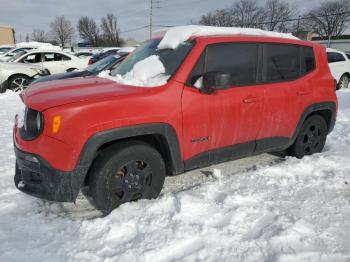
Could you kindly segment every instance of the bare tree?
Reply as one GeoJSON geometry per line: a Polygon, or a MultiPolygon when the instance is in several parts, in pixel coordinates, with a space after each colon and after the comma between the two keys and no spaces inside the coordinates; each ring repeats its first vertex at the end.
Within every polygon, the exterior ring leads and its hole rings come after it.
{"type": "Polygon", "coordinates": [[[116,46],[120,46],[121,44],[120,31],[118,27],[118,19],[116,15],[112,14],[107,14],[107,16],[102,18],[101,23],[101,27],[103,35],[104,40],[106,41],[106,40],[112,45],[116,46]]]}
{"type": "Polygon", "coordinates": [[[250,0],[240,0],[234,4],[231,10],[232,15],[233,23],[235,26],[244,27],[262,27],[262,23],[264,19],[264,9],[257,5],[256,1],[250,0]]]}
{"type": "Polygon", "coordinates": [[[98,46],[100,37],[100,32],[98,26],[93,18],[90,18],[86,16],[79,18],[77,27],[80,37],[83,39],[91,43],[95,46],[98,46]]]}
{"type": "Polygon", "coordinates": [[[280,0],[267,0],[264,10],[265,21],[264,26],[265,30],[286,32],[288,29],[286,20],[288,20],[292,18],[295,14],[295,13],[288,3],[280,0]]]}
{"type": "Polygon", "coordinates": [[[306,14],[303,20],[302,27],[318,33],[321,37],[325,38],[334,36],[337,37],[341,35],[346,31],[349,26],[349,22],[348,21],[350,17],[350,8],[348,0],[336,0],[332,1],[323,2],[320,7],[313,10],[306,14]]]}
{"type": "Polygon", "coordinates": [[[42,42],[46,42],[48,41],[48,37],[45,31],[41,29],[34,29],[31,35],[31,40],[33,41],[42,42]]]}
{"type": "Polygon", "coordinates": [[[232,17],[232,13],[227,10],[223,9],[219,10],[216,10],[216,11],[212,13],[208,13],[207,15],[203,15],[200,19],[198,23],[203,25],[218,26],[229,27],[234,26],[234,23],[232,17]]]}
{"type": "Polygon", "coordinates": [[[71,23],[66,17],[62,15],[63,16],[57,16],[54,20],[50,25],[51,32],[52,38],[53,41],[57,41],[61,47],[64,47],[67,43],[73,39],[75,33],[74,28],[71,23]]]}

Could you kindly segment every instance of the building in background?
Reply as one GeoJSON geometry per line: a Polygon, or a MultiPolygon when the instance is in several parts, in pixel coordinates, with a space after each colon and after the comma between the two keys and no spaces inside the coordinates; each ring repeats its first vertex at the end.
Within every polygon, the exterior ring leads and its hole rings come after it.
{"type": "Polygon", "coordinates": [[[327,47],[328,47],[341,51],[346,52],[350,52],[350,35],[343,35],[341,36],[336,38],[336,39],[332,37],[333,38],[325,40],[319,37],[314,37],[313,36],[312,41],[325,45],[327,47]]]}
{"type": "Polygon", "coordinates": [[[15,43],[15,33],[14,29],[10,27],[6,27],[0,26],[0,45],[14,45],[15,43]]]}

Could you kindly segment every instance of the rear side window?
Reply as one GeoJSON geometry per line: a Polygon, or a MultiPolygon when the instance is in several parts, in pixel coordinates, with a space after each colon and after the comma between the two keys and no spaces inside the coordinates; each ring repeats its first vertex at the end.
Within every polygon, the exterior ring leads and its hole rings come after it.
{"type": "Polygon", "coordinates": [[[304,46],[302,47],[301,48],[301,74],[303,75],[308,73],[314,70],[315,68],[315,60],[313,48],[304,46]]]}
{"type": "Polygon", "coordinates": [[[249,43],[236,43],[228,44],[224,43],[226,44],[221,44],[209,46],[206,51],[205,73],[210,72],[227,72],[231,74],[231,85],[233,86],[246,85],[256,83],[258,62],[258,48],[257,44],[249,43]]]}
{"type": "Polygon", "coordinates": [[[345,57],[341,54],[336,52],[327,52],[327,55],[328,63],[332,63],[346,61],[345,57]]]}
{"type": "Polygon", "coordinates": [[[293,80],[299,77],[300,73],[300,62],[299,47],[297,46],[289,45],[269,44],[265,44],[265,63],[266,77],[265,82],[277,82],[282,81],[293,80]]]}

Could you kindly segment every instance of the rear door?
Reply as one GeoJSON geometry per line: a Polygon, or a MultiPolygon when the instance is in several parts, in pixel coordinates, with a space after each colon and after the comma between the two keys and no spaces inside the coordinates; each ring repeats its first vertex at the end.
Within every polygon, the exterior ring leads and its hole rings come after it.
{"type": "Polygon", "coordinates": [[[53,74],[66,72],[66,70],[70,68],[70,58],[59,53],[53,52],[47,52],[43,53],[43,67],[49,69],[50,73],[53,74]]]}
{"type": "Polygon", "coordinates": [[[255,140],[261,124],[261,113],[263,102],[263,89],[257,84],[258,78],[259,56],[259,49],[257,44],[251,43],[223,43],[207,46],[192,72],[187,84],[185,85],[182,99],[183,113],[183,125],[184,159],[191,159],[190,164],[191,167],[200,166],[200,161],[205,162],[217,162],[237,157],[251,155],[255,147],[255,140]],[[229,72],[231,75],[231,86],[224,90],[218,90],[211,94],[204,94],[200,92],[201,84],[201,80],[204,74],[209,72],[229,72]],[[197,166],[195,160],[199,161],[197,166]]]}
{"type": "Polygon", "coordinates": [[[281,44],[263,44],[263,70],[262,79],[264,91],[265,103],[261,115],[262,121],[261,128],[257,137],[257,153],[270,150],[283,148],[287,144],[294,133],[295,129],[306,106],[310,104],[312,100],[312,80],[309,74],[315,68],[315,62],[312,48],[295,45],[281,44]]]}

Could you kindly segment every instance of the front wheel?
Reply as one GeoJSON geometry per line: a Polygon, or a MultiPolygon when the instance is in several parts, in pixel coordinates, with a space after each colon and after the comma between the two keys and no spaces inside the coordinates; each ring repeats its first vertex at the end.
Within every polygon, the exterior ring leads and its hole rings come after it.
{"type": "Polygon", "coordinates": [[[313,115],[306,119],[306,120],[303,124],[301,129],[293,145],[287,150],[287,154],[298,158],[302,158],[306,155],[311,155],[322,151],[324,147],[326,141],[327,133],[327,126],[326,122],[322,116],[318,115],[313,115]]]}
{"type": "Polygon", "coordinates": [[[15,92],[22,92],[29,84],[31,79],[27,76],[23,75],[16,75],[18,76],[14,76],[9,79],[8,84],[9,89],[10,89],[15,92]]]}
{"type": "Polygon", "coordinates": [[[166,171],[165,165],[162,157],[157,150],[147,144],[129,141],[120,143],[105,150],[100,155],[94,162],[89,174],[89,192],[95,206],[99,210],[105,213],[109,213],[118,206],[124,203],[138,200],[143,198],[148,199],[158,198],[164,183],[166,171]]]}

